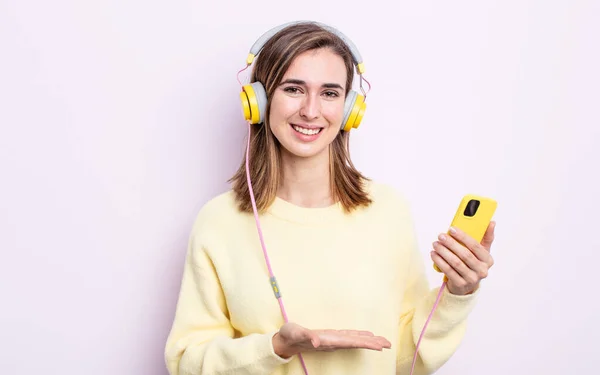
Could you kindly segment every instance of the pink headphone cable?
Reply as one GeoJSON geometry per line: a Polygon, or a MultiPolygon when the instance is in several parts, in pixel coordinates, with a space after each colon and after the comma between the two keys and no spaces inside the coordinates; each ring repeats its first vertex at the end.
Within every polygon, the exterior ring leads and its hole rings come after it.
{"type": "MultiPolygon", "coordinates": [[[[261,245],[270,277],[271,285],[274,291],[276,297],[279,303],[280,307],[285,323],[288,323],[289,321],[275,276],[274,276],[265,245],[258,214],[253,190],[250,175],[249,163],[250,155],[249,156],[251,134],[252,124],[248,122],[249,127],[245,161],[247,181],[255,219],[261,245]]],[[[443,291],[446,285],[445,280],[441,286],[432,310],[422,330],[418,341],[416,345],[415,352],[413,359],[410,375],[412,375],[415,367],[419,347],[425,331],[440,300],[443,291]]],[[[298,356],[305,374],[308,375],[308,371],[304,360],[300,352],[298,356]]]]}
{"type": "MultiPolygon", "coordinates": [[[[267,267],[269,272],[271,284],[280,307],[285,323],[288,323],[289,321],[277,283],[269,259],[264,241],[257,210],[254,194],[250,177],[249,162],[250,157],[249,152],[250,148],[251,130],[252,124],[248,122],[249,127],[246,154],[246,169],[247,181],[252,205],[257,228],[267,267]]],[[[308,371],[301,353],[298,353],[299,358],[305,374],[308,375],[308,371]]]]}

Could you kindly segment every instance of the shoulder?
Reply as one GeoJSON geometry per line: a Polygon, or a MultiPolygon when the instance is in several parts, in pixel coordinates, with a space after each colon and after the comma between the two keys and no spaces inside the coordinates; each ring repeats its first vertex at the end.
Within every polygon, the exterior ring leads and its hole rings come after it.
{"type": "Polygon", "coordinates": [[[198,218],[208,217],[212,218],[240,214],[239,210],[237,208],[234,194],[232,190],[227,190],[211,198],[203,204],[198,213],[198,218]]]}
{"type": "Polygon", "coordinates": [[[192,235],[196,235],[201,234],[206,235],[210,233],[219,234],[223,231],[230,231],[232,227],[236,225],[236,222],[248,215],[240,212],[236,203],[234,194],[232,190],[228,190],[211,198],[203,204],[197,213],[193,224],[192,235]]]}
{"type": "Polygon", "coordinates": [[[404,192],[395,186],[388,183],[380,182],[371,180],[366,183],[366,190],[373,202],[372,205],[384,207],[389,207],[395,209],[409,210],[410,209],[408,200],[404,192]]]}
{"type": "Polygon", "coordinates": [[[410,229],[413,225],[413,214],[411,205],[407,196],[400,188],[388,183],[369,181],[365,187],[372,201],[371,205],[363,212],[373,220],[382,220],[395,228],[403,227],[410,229]]]}

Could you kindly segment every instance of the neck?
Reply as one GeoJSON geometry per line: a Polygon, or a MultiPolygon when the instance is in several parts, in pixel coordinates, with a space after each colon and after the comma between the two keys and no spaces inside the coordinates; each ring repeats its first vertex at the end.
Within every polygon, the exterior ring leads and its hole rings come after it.
{"type": "Polygon", "coordinates": [[[300,158],[282,151],[282,180],[277,195],[282,199],[298,206],[310,208],[331,206],[334,202],[331,192],[330,178],[329,149],[321,154],[310,158],[300,158]]]}

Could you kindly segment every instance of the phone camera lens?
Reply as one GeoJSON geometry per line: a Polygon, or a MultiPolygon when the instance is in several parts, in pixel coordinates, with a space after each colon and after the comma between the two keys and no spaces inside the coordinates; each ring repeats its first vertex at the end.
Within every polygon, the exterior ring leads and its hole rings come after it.
{"type": "Polygon", "coordinates": [[[474,216],[475,215],[480,204],[480,201],[472,199],[472,200],[469,201],[465,209],[464,214],[465,216],[470,217],[474,216]]]}

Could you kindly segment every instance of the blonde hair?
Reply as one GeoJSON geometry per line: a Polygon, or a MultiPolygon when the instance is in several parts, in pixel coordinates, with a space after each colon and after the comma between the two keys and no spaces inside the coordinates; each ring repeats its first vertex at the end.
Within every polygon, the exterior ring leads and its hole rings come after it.
{"type": "MultiPolygon", "coordinates": [[[[349,48],[338,36],[312,23],[302,23],[284,28],[268,41],[256,59],[251,78],[251,82],[260,81],[264,86],[269,104],[275,88],[281,83],[284,75],[295,58],[302,53],[319,48],[328,48],[343,59],[347,70],[346,93],[351,90],[354,76],[354,65],[349,48]]],[[[270,129],[268,121],[270,109],[268,104],[263,124],[253,126],[250,138],[250,158],[249,169],[258,212],[266,210],[274,200],[281,180],[281,145],[270,129]]],[[[340,202],[345,211],[349,212],[360,206],[367,206],[372,202],[365,189],[365,183],[369,180],[356,169],[351,160],[349,152],[349,132],[341,131],[329,146],[331,191],[333,199],[340,202]]],[[[246,161],[245,156],[233,177],[229,178],[239,209],[244,212],[252,212],[252,208],[246,174],[246,161]]]]}

